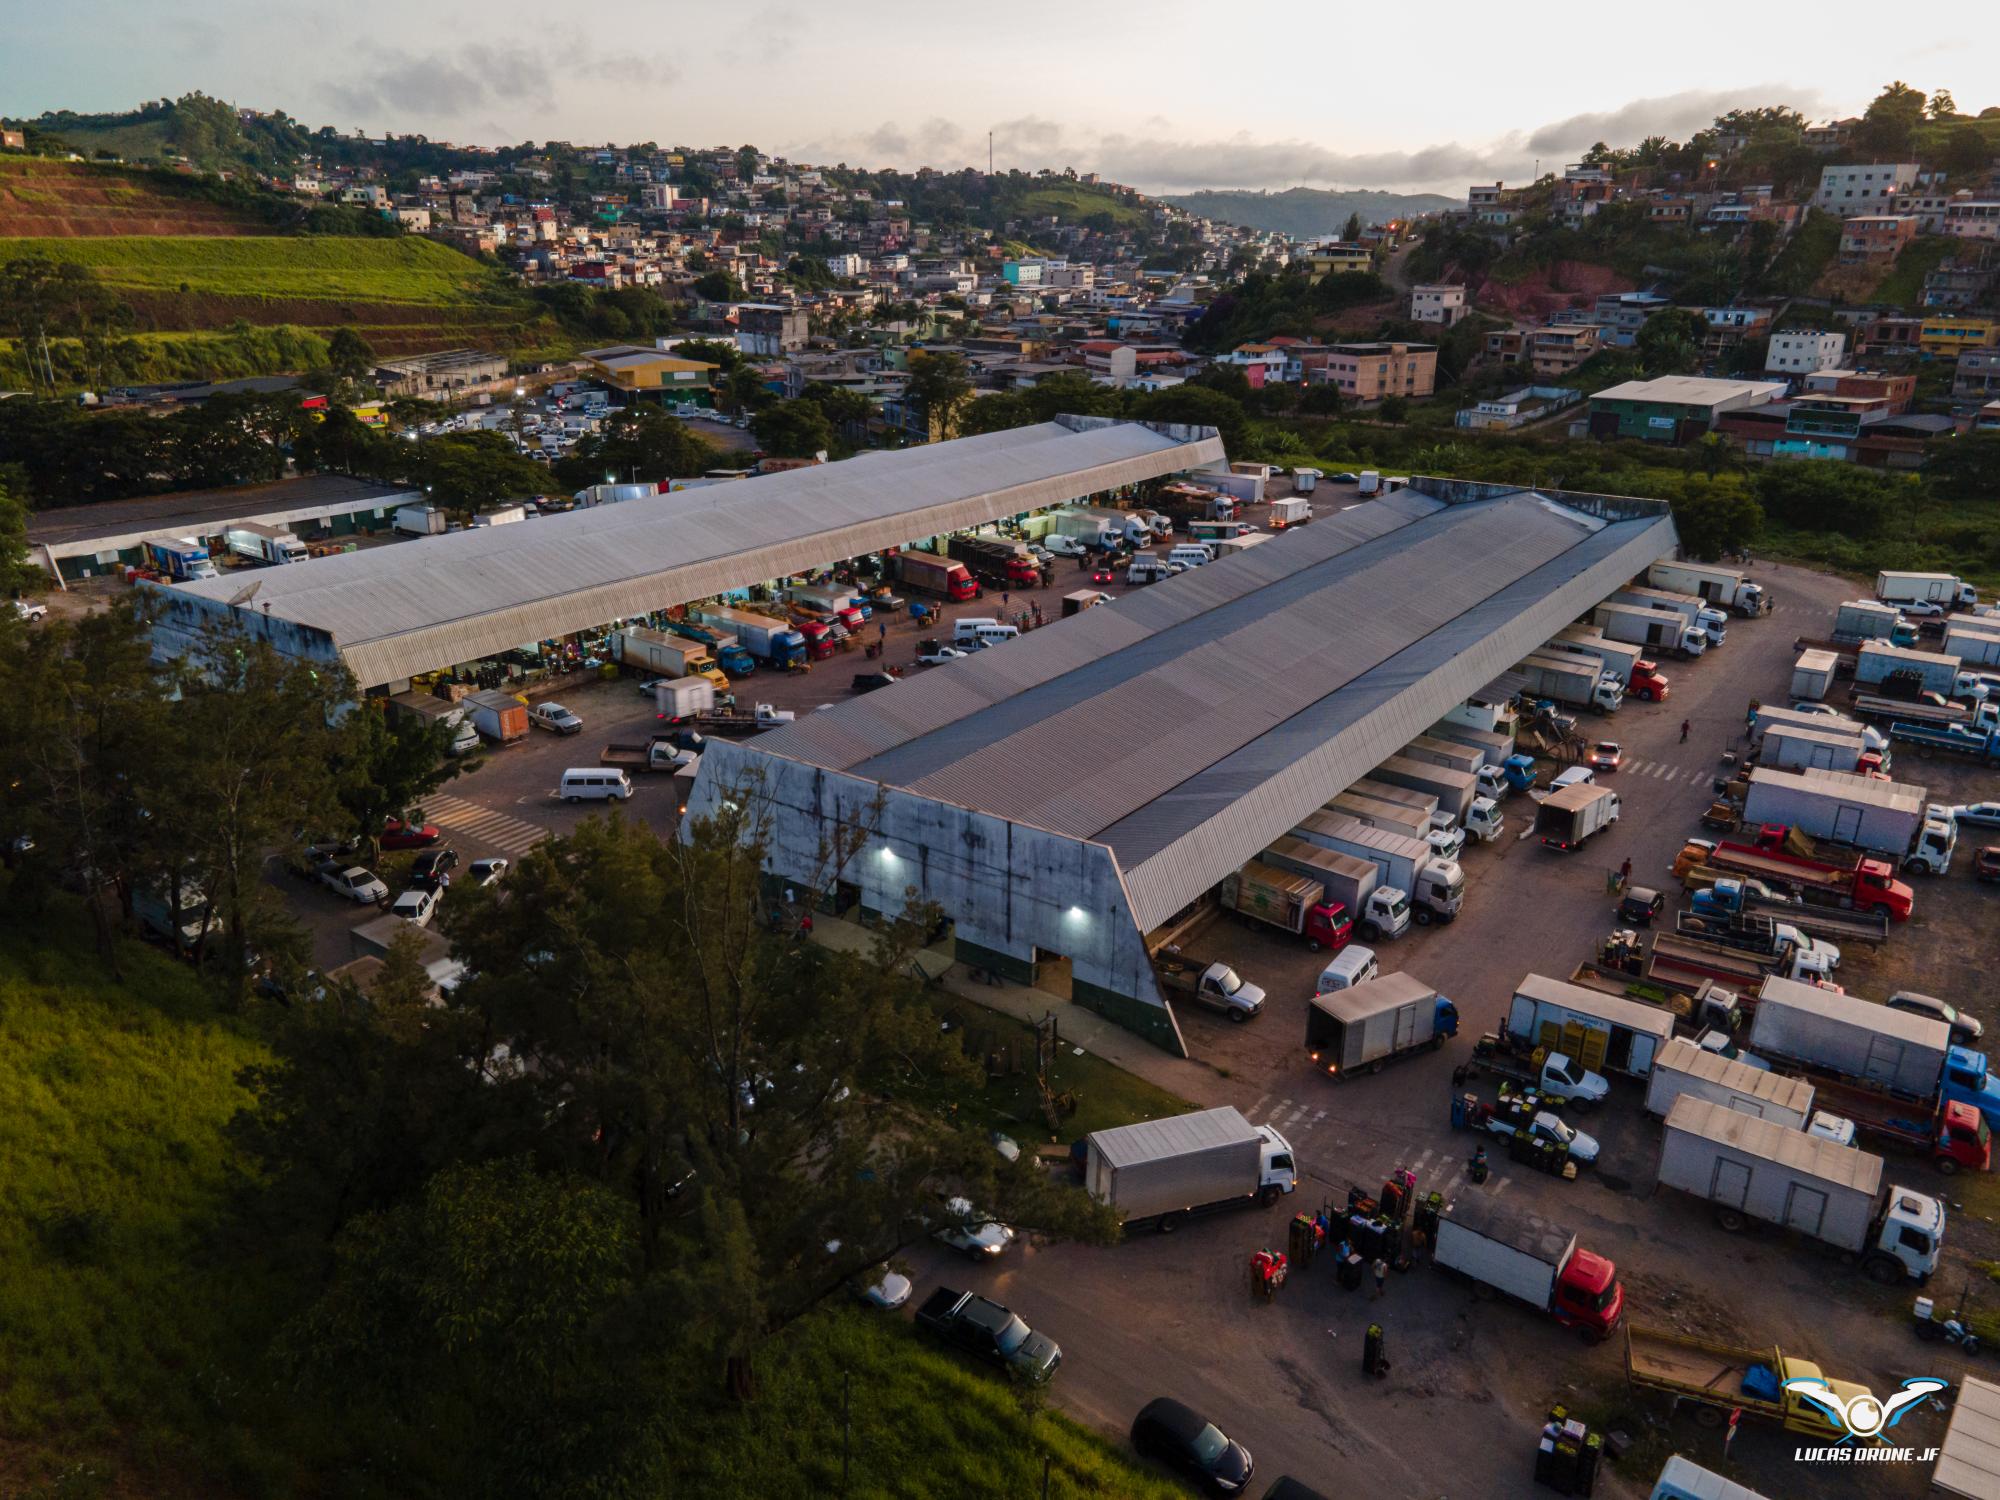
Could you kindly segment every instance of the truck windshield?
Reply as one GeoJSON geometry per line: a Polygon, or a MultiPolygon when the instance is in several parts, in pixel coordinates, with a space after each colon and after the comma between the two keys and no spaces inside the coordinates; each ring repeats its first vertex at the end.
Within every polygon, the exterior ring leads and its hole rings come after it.
{"type": "Polygon", "coordinates": [[[1216,986],[1221,994],[1233,996],[1243,987],[1243,982],[1233,969],[1225,967],[1216,977],[1216,986]]]}
{"type": "Polygon", "coordinates": [[[1392,920],[1400,918],[1409,908],[1409,901],[1405,895],[1398,893],[1393,900],[1387,903],[1388,914],[1392,920]]]}
{"type": "Polygon", "coordinates": [[[1575,1137],[1575,1130],[1566,1123],[1553,1115],[1543,1114],[1537,1117],[1537,1125],[1554,1139],[1565,1145],[1573,1144],[1575,1137]]]}
{"type": "Polygon", "coordinates": [[[995,1345],[1002,1355],[1011,1355],[1020,1348],[1030,1335],[1029,1327],[1018,1315],[1010,1317],[995,1335],[995,1345]]]}

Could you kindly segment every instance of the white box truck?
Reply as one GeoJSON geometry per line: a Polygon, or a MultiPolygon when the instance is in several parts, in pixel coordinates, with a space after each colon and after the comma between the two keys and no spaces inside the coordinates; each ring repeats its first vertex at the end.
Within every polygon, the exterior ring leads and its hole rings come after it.
{"type": "Polygon", "coordinates": [[[1630,690],[1634,670],[1645,655],[1641,646],[1611,639],[1595,627],[1572,625],[1559,632],[1547,645],[1571,655],[1587,655],[1597,658],[1601,674],[1610,674],[1623,686],[1630,690]]]}
{"type": "Polygon", "coordinates": [[[1593,612],[1592,623],[1610,639],[1647,647],[1650,653],[1670,652],[1683,657],[1695,657],[1704,653],[1708,645],[1707,633],[1692,627],[1676,612],[1609,602],[1598,605],[1593,612]]]}
{"type": "Polygon", "coordinates": [[[1313,517],[1311,503],[1300,495],[1278,499],[1271,502],[1268,519],[1268,523],[1273,530],[1281,530],[1308,524],[1313,517]]]}
{"type": "Polygon", "coordinates": [[[1767,598],[1761,586],[1735,570],[1715,566],[1685,562],[1661,562],[1651,565],[1646,576],[1647,584],[1654,588],[1696,596],[1711,605],[1748,616],[1762,614],[1767,598]]]}
{"type": "Polygon", "coordinates": [[[1803,1132],[1812,1117],[1814,1090],[1809,1083],[1705,1050],[1685,1038],[1675,1037],[1660,1050],[1647,1081],[1645,1110],[1664,1119],[1677,1099],[1686,1094],[1803,1132]]]}
{"type": "Polygon", "coordinates": [[[395,511],[392,525],[396,533],[414,536],[443,534],[448,529],[448,519],[444,510],[425,504],[403,505],[395,511]]]}
{"type": "Polygon", "coordinates": [[[1128,1231],[1149,1223],[1168,1233],[1190,1217],[1229,1208],[1271,1204],[1297,1187],[1297,1173],[1291,1144],[1271,1126],[1251,1126],[1235,1108],[1223,1107],[1093,1132],[1083,1141],[1083,1184],[1095,1199],[1118,1210],[1128,1231]]]}
{"type": "Polygon", "coordinates": [[[227,549],[233,555],[269,565],[279,565],[307,560],[308,551],[303,541],[290,533],[257,523],[241,522],[229,525],[225,530],[224,538],[227,549]]]}
{"type": "Polygon", "coordinates": [[[1617,1328],[1623,1310],[1623,1290],[1612,1261],[1578,1245],[1575,1234],[1527,1211],[1505,1207],[1490,1193],[1468,1192],[1453,1201],[1439,1218],[1432,1260],[1437,1267],[1547,1312],[1562,1325],[1579,1329],[1591,1342],[1602,1342],[1617,1328]]]}
{"type": "Polygon", "coordinates": [[[1936,1269],[1945,1228],[1944,1207],[1937,1199],[1899,1186],[1883,1186],[1883,1159],[1856,1147],[1842,1145],[1690,1095],[1677,1099],[1665,1121],[1657,1179],[1660,1185],[1677,1189],[1712,1205],[1718,1225],[1735,1232],[1754,1220],[1798,1233],[1859,1261],[1870,1278],[1887,1285],[1905,1279],[1923,1281],[1936,1269]]]}
{"type": "Polygon", "coordinates": [[[1872,640],[1891,640],[1901,636],[1906,639],[1910,638],[1910,627],[1897,607],[1874,600],[1854,600],[1841,603],[1837,608],[1832,639],[1838,642],[1862,642],[1872,640]]]}
{"type": "Polygon", "coordinates": [[[1905,571],[1885,571],[1878,574],[1875,589],[1876,597],[1894,604],[1937,603],[1949,608],[1957,607],[1972,608],[1978,603],[1976,589],[1954,575],[1905,571]]]}
{"type": "Polygon", "coordinates": [[[1421,1050],[1436,1050],[1457,1033],[1458,1013],[1453,1002],[1411,975],[1392,972],[1329,994],[1316,994],[1308,1002],[1306,1046],[1314,1067],[1332,1077],[1345,1078],[1356,1072],[1378,1073],[1384,1063],[1421,1050]]]}
{"type": "Polygon", "coordinates": [[[1622,705],[1623,687],[1614,675],[1607,673],[1596,659],[1538,653],[1524,659],[1514,669],[1527,678],[1528,693],[1566,705],[1602,713],[1614,712],[1622,705]]]}
{"type": "Polygon", "coordinates": [[[1461,822],[1479,793],[1476,773],[1436,764],[1428,764],[1400,754],[1389,758],[1369,772],[1369,778],[1437,798],[1438,809],[1454,824],[1461,822]]]}
{"type": "Polygon", "coordinates": [[[1831,690],[1837,676],[1839,659],[1834,652],[1818,649],[1808,649],[1801,652],[1795,663],[1791,680],[1790,697],[1795,701],[1822,701],[1831,690]]]}
{"type": "Polygon", "coordinates": [[[1404,933],[1411,925],[1410,904],[1406,893],[1382,886],[1379,869],[1372,861],[1357,858],[1290,836],[1278,838],[1259,856],[1263,862],[1322,882],[1328,901],[1344,905],[1358,932],[1366,931],[1372,941],[1391,939],[1404,933]]]}
{"type": "Polygon", "coordinates": [[[1924,787],[1833,771],[1784,770],[1760,767],[1750,771],[1743,806],[1743,821],[1750,826],[1783,825],[1799,829],[1815,838],[1888,855],[1900,860],[1912,854],[1919,832],[1925,828],[1925,791],[1924,787]]]}
{"type": "MultiPolygon", "coordinates": [[[[1420,925],[1453,920],[1463,905],[1464,876],[1457,862],[1436,859],[1428,844],[1387,830],[1372,829],[1343,815],[1320,811],[1309,816],[1290,832],[1293,837],[1376,864],[1382,887],[1400,891],[1412,905],[1411,917],[1420,925]]],[[[1370,932],[1365,920],[1356,922],[1364,941],[1374,941],[1379,934],[1370,932]]]]}
{"type": "Polygon", "coordinates": [[[1786,770],[1823,769],[1855,774],[1867,749],[1860,736],[1843,732],[1775,725],[1762,735],[1758,752],[1759,767],[1786,770]]]}
{"type": "Polygon", "coordinates": [[[1763,1494],[1713,1472],[1680,1455],[1672,1455],[1665,1463],[1647,1500],[1768,1500],[1763,1494]]]}
{"type": "Polygon", "coordinates": [[[1927,1101],[1938,1098],[1951,1041],[1948,1023],[1809,984],[1771,975],[1760,986],[1749,1039],[1754,1050],[1773,1059],[1885,1089],[1909,1099],[1927,1101]]]}

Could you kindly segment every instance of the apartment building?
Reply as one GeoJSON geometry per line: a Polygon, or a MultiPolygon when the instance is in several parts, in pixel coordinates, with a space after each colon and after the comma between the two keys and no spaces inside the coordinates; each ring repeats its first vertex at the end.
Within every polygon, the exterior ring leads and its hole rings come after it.
{"type": "Polygon", "coordinates": [[[1890,414],[1901,414],[1907,411],[1914,400],[1917,382],[1914,374],[1830,368],[1806,375],[1798,385],[1805,394],[1817,396],[1835,396],[1867,401],[1874,408],[1890,414]]]}
{"type": "Polygon", "coordinates": [[[1916,184],[1919,168],[1914,162],[1893,164],[1854,164],[1830,165],[1822,169],[1820,184],[1813,198],[1814,206],[1846,218],[1858,214],[1886,214],[1892,212],[1897,196],[1912,191],[1916,184]]]}
{"type": "Polygon", "coordinates": [[[1309,281],[1315,284],[1329,274],[1362,273],[1372,272],[1374,265],[1373,253],[1365,246],[1335,241],[1315,246],[1305,251],[1303,258],[1309,269],[1309,281]]]}
{"type": "Polygon", "coordinates": [[[1344,395],[1359,403],[1373,403],[1395,394],[1414,399],[1427,398],[1434,393],[1437,353],[1436,345],[1393,342],[1331,344],[1319,379],[1334,385],[1344,395]]]}
{"type": "Polygon", "coordinates": [[[1839,368],[1845,356],[1846,339],[1844,334],[1819,330],[1795,330],[1773,333],[1769,340],[1765,367],[1768,372],[1799,377],[1813,372],[1839,368]]]}
{"type": "Polygon", "coordinates": [[[1954,400],[1988,402],[2000,397],[2000,350],[1973,350],[1960,355],[1955,367],[1952,394],[1954,400]]]}
{"type": "Polygon", "coordinates": [[[1844,219],[1839,247],[1839,262],[1843,265],[1856,265],[1893,258],[1916,237],[1919,222],[1917,216],[1904,214],[1856,214],[1844,219]]]}
{"type": "Polygon", "coordinates": [[[1953,200],[1945,210],[1941,227],[1944,233],[1964,239],[1989,241],[2000,240],[2000,200],[1962,198],[1953,200]]]}
{"type": "Polygon", "coordinates": [[[1970,351],[1990,348],[2000,344],[2000,321],[1991,317],[1941,316],[1923,318],[1917,337],[1917,350],[1926,357],[1958,357],[1970,351]]]}
{"type": "Polygon", "coordinates": [[[1529,361],[1534,374],[1539,377],[1553,377],[1567,375],[1598,353],[1601,346],[1601,330],[1593,324],[1554,325],[1534,330],[1529,339],[1529,361]]]}

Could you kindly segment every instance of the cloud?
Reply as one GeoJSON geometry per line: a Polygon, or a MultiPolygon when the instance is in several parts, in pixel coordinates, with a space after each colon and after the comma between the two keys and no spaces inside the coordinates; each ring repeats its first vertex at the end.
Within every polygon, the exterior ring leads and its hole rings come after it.
{"type": "Polygon", "coordinates": [[[545,59],[525,47],[471,45],[448,55],[438,54],[395,62],[379,54],[366,77],[321,85],[321,93],[335,109],[351,117],[385,113],[394,116],[412,115],[428,119],[456,119],[473,112],[508,105],[552,106],[555,82],[545,59]]]}
{"type": "MultiPolygon", "coordinates": [[[[1822,102],[1818,90],[1771,85],[1722,90],[1694,90],[1634,101],[1612,111],[1580,114],[1474,145],[1452,141],[1401,151],[1349,152],[1307,139],[1264,140],[1246,133],[1210,140],[1177,139],[1166,120],[1145,120],[1145,134],[1082,131],[1039,116],[1026,116],[992,125],[995,160],[1004,168],[1076,167],[1148,190],[1167,191],[1204,187],[1285,187],[1299,184],[1408,190],[1441,188],[1457,195],[1468,182],[1526,178],[1539,160],[1545,169],[1601,140],[1615,146],[1630,146],[1653,134],[1684,138],[1730,109],[1784,99],[1810,115],[1822,102]]],[[[909,169],[924,165],[945,169],[985,165],[986,138],[943,118],[912,128],[888,122],[872,131],[798,146],[788,153],[799,159],[841,159],[909,169]]]]}

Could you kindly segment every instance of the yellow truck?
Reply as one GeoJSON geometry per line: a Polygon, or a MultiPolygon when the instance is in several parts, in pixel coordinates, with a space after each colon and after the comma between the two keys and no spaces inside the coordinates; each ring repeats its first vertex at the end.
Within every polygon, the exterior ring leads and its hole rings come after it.
{"type": "Polygon", "coordinates": [[[1790,1380],[1811,1380],[1827,1386],[1843,1410],[1851,1397],[1868,1394],[1866,1387],[1853,1382],[1828,1379],[1816,1362],[1784,1354],[1775,1347],[1749,1348],[1701,1339],[1629,1322],[1625,1325],[1627,1381],[1636,1388],[1657,1391],[1691,1403],[1695,1419],[1704,1426],[1719,1427],[1733,1410],[1779,1422],[1787,1429],[1833,1444],[1850,1435],[1819,1406],[1786,1385],[1790,1380]]]}

